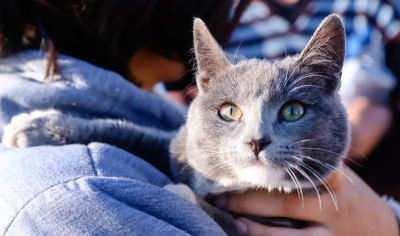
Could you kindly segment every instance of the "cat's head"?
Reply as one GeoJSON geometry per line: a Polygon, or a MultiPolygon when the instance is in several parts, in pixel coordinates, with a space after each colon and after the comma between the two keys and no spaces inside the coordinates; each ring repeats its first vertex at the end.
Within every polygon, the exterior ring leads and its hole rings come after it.
{"type": "Polygon", "coordinates": [[[313,181],[317,186],[321,184],[320,180],[328,176],[345,156],[349,146],[349,126],[346,112],[341,103],[338,91],[340,86],[341,72],[345,54],[345,33],[343,25],[339,17],[331,14],[322,22],[301,54],[278,61],[250,59],[233,64],[227,59],[201,19],[194,20],[194,40],[197,65],[197,81],[199,92],[198,96],[193,102],[188,113],[186,152],[189,164],[207,179],[228,189],[232,186],[277,189],[292,191],[296,189],[296,185],[305,188],[311,188],[313,181]]]}

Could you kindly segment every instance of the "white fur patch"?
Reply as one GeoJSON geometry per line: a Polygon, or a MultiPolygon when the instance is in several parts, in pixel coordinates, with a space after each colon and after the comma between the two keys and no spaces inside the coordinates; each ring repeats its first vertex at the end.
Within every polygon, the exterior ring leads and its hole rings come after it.
{"type": "Polygon", "coordinates": [[[196,205],[197,205],[196,196],[192,190],[186,185],[182,184],[168,184],[170,185],[166,185],[162,188],[164,189],[179,196],[196,205]]]}
{"type": "Polygon", "coordinates": [[[238,178],[243,181],[248,182],[253,185],[266,185],[266,187],[270,185],[275,186],[282,186],[282,185],[278,183],[283,179],[283,175],[282,171],[277,170],[263,166],[257,166],[251,166],[239,169],[237,173],[238,178]]]}
{"type": "Polygon", "coordinates": [[[267,189],[271,192],[277,190],[280,192],[285,191],[283,192],[290,193],[296,188],[294,184],[284,178],[285,172],[281,170],[264,166],[251,166],[247,167],[241,169],[237,171],[237,178],[241,181],[243,186],[246,186],[255,188],[259,188],[261,187],[267,189]]]}

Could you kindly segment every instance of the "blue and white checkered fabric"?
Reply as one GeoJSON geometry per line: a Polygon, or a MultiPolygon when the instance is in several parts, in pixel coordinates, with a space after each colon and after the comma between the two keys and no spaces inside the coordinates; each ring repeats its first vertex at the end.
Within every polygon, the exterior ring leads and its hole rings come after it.
{"type": "Polygon", "coordinates": [[[345,102],[349,102],[356,97],[361,96],[369,97],[379,103],[388,103],[388,93],[396,86],[396,79],[386,66],[383,47],[385,43],[396,38],[400,33],[400,0],[301,0],[285,12],[283,7],[277,10],[277,3],[270,0],[253,0],[243,15],[239,26],[233,33],[229,44],[226,49],[228,53],[245,56],[251,58],[255,57],[259,58],[276,59],[299,53],[303,50],[321,21],[328,15],[334,13],[340,14],[345,25],[347,38],[346,49],[346,60],[343,72],[342,96],[345,102]]]}

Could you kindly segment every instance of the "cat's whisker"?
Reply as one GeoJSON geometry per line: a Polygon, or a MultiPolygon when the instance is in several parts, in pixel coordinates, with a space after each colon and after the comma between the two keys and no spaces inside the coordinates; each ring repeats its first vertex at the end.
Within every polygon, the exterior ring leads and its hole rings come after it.
{"type": "MultiPolygon", "coordinates": [[[[297,65],[290,75],[289,78],[293,77],[292,76],[299,67],[300,69],[300,67],[303,63],[303,61],[301,61],[301,62],[297,64],[297,65]]],[[[283,88],[285,89],[287,85],[288,79],[287,82],[286,80],[283,88]]],[[[307,73],[306,75],[308,75],[307,73]]]]}
{"type": "Polygon", "coordinates": [[[227,75],[230,79],[232,82],[233,87],[234,85],[234,89],[232,89],[234,92],[235,88],[237,90],[238,89],[238,85],[236,80],[231,77],[231,76],[227,74],[227,75]]]}
{"type": "Polygon", "coordinates": [[[243,42],[243,39],[238,46],[235,52],[234,57],[234,62],[237,62],[235,61],[237,53],[240,47],[243,42]]]}
{"type": "MultiPolygon", "coordinates": [[[[298,64],[289,76],[290,79],[292,76],[302,63],[301,61],[299,64],[298,62],[298,64]]],[[[283,87],[285,89],[287,85],[288,80],[286,81],[285,82],[285,83],[283,87]]]]}
{"type": "Polygon", "coordinates": [[[299,187],[299,189],[301,194],[302,202],[302,209],[304,209],[304,197],[302,189],[301,184],[297,177],[293,171],[290,172],[292,173],[294,178],[297,183],[297,184],[299,187]]]}
{"type": "Polygon", "coordinates": [[[181,174],[187,167],[189,167],[190,164],[186,164],[180,171],[181,174]]]}
{"type": "Polygon", "coordinates": [[[298,196],[299,198],[300,196],[300,194],[299,189],[297,185],[297,183],[292,176],[288,169],[288,168],[285,167],[285,170],[289,176],[290,176],[292,180],[294,185],[295,185],[298,196]]]}
{"type": "MultiPolygon", "coordinates": [[[[186,74],[189,72],[194,71],[196,70],[193,68],[188,70],[187,70],[178,78],[180,79],[186,74]]],[[[190,85],[189,83],[188,87],[190,85]]],[[[195,80],[194,82],[196,82],[195,80]]],[[[192,81],[192,83],[193,83],[193,82],[192,81]]],[[[185,89],[186,89],[186,88],[185,87],[185,89]]]]}
{"type": "Polygon", "coordinates": [[[347,185],[351,188],[356,197],[358,198],[358,194],[356,192],[354,188],[355,185],[352,179],[346,174],[338,168],[331,165],[323,162],[314,158],[308,156],[298,155],[300,156],[307,159],[315,162],[318,164],[322,165],[322,166],[327,168],[335,172],[339,172],[341,174],[345,177],[345,181],[347,185]]]}
{"type": "Polygon", "coordinates": [[[352,162],[352,163],[357,165],[363,168],[363,165],[360,164],[356,162],[349,158],[348,158],[345,160],[352,162]]]}
{"type": "Polygon", "coordinates": [[[212,154],[220,154],[220,152],[213,150],[208,150],[196,149],[200,152],[202,152],[212,154]]]}
{"type": "MultiPolygon", "coordinates": [[[[234,65],[232,65],[233,71],[233,78],[232,80],[234,85],[237,90],[239,90],[239,86],[237,77],[236,76],[236,66],[234,65]]],[[[236,57],[236,54],[235,55],[236,57]]]]}
{"type": "MultiPolygon", "coordinates": [[[[327,150],[318,148],[308,148],[302,147],[304,148],[299,148],[302,149],[317,150],[326,152],[338,155],[339,156],[343,155],[332,151],[327,150]]],[[[350,159],[345,159],[348,160],[361,167],[363,167],[362,165],[350,159]]]]}
{"type": "Polygon", "coordinates": [[[302,210],[304,207],[304,198],[302,189],[301,184],[297,177],[293,171],[291,171],[293,175],[293,176],[295,179],[299,187],[300,193],[301,193],[302,203],[302,210]]]}
{"type": "Polygon", "coordinates": [[[222,162],[221,162],[215,165],[210,168],[204,173],[202,173],[202,177],[203,175],[204,177],[209,175],[215,172],[214,171],[214,170],[216,167],[228,165],[229,163],[229,161],[224,161],[222,162]]]}
{"type": "Polygon", "coordinates": [[[286,71],[285,80],[284,78],[285,83],[284,87],[285,87],[289,79],[288,74],[289,70],[286,71]]]}
{"type": "Polygon", "coordinates": [[[208,155],[205,155],[201,157],[196,158],[197,161],[202,161],[206,159],[214,159],[212,158],[217,157],[221,155],[217,153],[208,153],[208,155]]]}
{"type": "Polygon", "coordinates": [[[344,176],[353,186],[354,184],[354,183],[352,179],[342,171],[340,169],[329,164],[321,161],[317,159],[307,156],[299,155],[302,157],[315,162],[321,165],[326,167],[327,168],[332,170],[333,171],[338,172],[344,176]]]}
{"type": "Polygon", "coordinates": [[[300,183],[297,178],[296,176],[290,169],[286,168],[285,169],[286,171],[289,175],[293,181],[296,187],[297,192],[299,197],[301,197],[302,201],[302,209],[304,209],[304,198],[302,190],[300,183]]]}
{"type": "Polygon", "coordinates": [[[295,142],[292,143],[288,145],[291,146],[292,146],[298,143],[301,143],[314,141],[314,139],[305,139],[295,142]]]}
{"type": "Polygon", "coordinates": [[[293,87],[293,85],[294,85],[298,82],[304,79],[310,77],[318,75],[315,73],[309,73],[301,76],[291,83],[289,89],[293,87]]]}
{"type": "Polygon", "coordinates": [[[197,149],[198,151],[203,152],[217,154],[220,152],[213,150],[207,150],[197,149]]]}
{"type": "MultiPolygon", "coordinates": [[[[217,156],[219,156],[221,152],[209,149],[201,149],[196,146],[197,150],[198,150],[205,153],[210,154],[217,156]]],[[[203,160],[211,157],[206,155],[202,157],[197,159],[198,160],[203,160]]],[[[189,164],[185,165],[181,170],[180,173],[182,173],[184,169],[186,169],[191,164],[189,164]]],[[[189,147],[192,145],[186,145],[189,147]]]]}
{"type": "Polygon", "coordinates": [[[287,164],[296,170],[308,180],[312,185],[317,194],[319,201],[319,206],[321,212],[322,210],[322,202],[320,194],[318,189],[310,177],[302,170],[296,166],[287,161],[285,161],[287,164]]]}
{"type": "Polygon", "coordinates": [[[199,186],[201,178],[202,180],[203,178],[203,182],[205,181],[207,177],[205,176],[209,176],[211,175],[217,171],[226,167],[229,166],[229,161],[225,161],[225,162],[220,163],[216,165],[211,168],[210,169],[211,170],[207,172],[201,175],[201,177],[199,178],[197,182],[197,186],[199,186]],[[211,171],[213,168],[214,170],[212,171],[211,171]],[[218,167],[217,169],[216,167],[218,167]],[[216,168],[216,169],[214,169],[215,168],[216,168]]]}
{"type": "Polygon", "coordinates": [[[340,156],[342,155],[342,154],[328,150],[323,149],[319,148],[307,147],[301,147],[300,149],[316,150],[327,152],[333,154],[340,156]]]}
{"type": "Polygon", "coordinates": [[[185,91],[187,88],[197,82],[195,81],[197,80],[192,80],[192,82],[191,82],[186,86],[185,87],[181,92],[182,95],[184,90],[185,91]]]}
{"type": "Polygon", "coordinates": [[[300,82],[300,81],[310,77],[327,78],[325,79],[335,80],[331,78],[330,77],[315,73],[311,73],[300,77],[290,84],[289,89],[290,89],[296,84],[300,82]]]}
{"type": "Polygon", "coordinates": [[[283,40],[281,36],[280,39],[280,40],[284,49],[285,53],[285,57],[289,56],[288,55],[287,52],[286,45],[285,45],[283,40]]]}
{"type": "Polygon", "coordinates": [[[200,152],[215,153],[219,153],[219,151],[218,150],[210,149],[201,148],[196,145],[187,145],[187,147],[195,149],[200,152]]]}
{"type": "MultiPolygon", "coordinates": [[[[222,153],[218,150],[210,149],[200,148],[199,146],[195,145],[191,145],[187,144],[186,147],[193,149],[194,149],[199,152],[201,153],[202,152],[209,154],[212,154],[219,155],[222,153]]],[[[205,156],[206,159],[209,156],[205,156]]]]}
{"type": "Polygon", "coordinates": [[[297,87],[296,87],[287,92],[288,93],[290,93],[302,88],[309,87],[317,88],[320,89],[329,91],[329,89],[319,86],[313,85],[302,85],[297,87]]]}
{"type": "Polygon", "coordinates": [[[323,177],[310,166],[302,162],[300,165],[310,171],[325,187],[329,193],[332,199],[335,206],[336,211],[339,211],[338,206],[337,198],[335,193],[333,189],[330,185],[330,184],[326,182],[320,177],[323,177]]]}
{"type": "MultiPolygon", "coordinates": [[[[299,67],[300,69],[301,64],[302,66],[306,60],[305,59],[307,58],[303,58],[297,65],[290,75],[289,78],[291,78],[291,77],[295,72],[299,67]]],[[[283,88],[285,89],[287,85],[288,80],[285,80],[285,83],[283,88]]]]}
{"type": "MultiPolygon", "coordinates": [[[[286,87],[286,85],[290,77],[288,77],[288,74],[289,70],[286,71],[285,80],[284,78],[285,83],[284,87],[286,87]]],[[[280,39],[284,48],[285,52],[285,56],[287,57],[287,52],[286,47],[282,39],[282,36],[280,39]]]]}
{"type": "MultiPolygon", "coordinates": [[[[299,67],[300,69],[300,67],[304,62],[304,60],[299,63],[298,64],[292,72],[289,77],[290,79],[292,76],[299,67]]],[[[284,85],[283,88],[284,89],[286,89],[287,84],[289,80],[286,80],[284,85]]]]}
{"type": "Polygon", "coordinates": [[[302,149],[317,150],[319,151],[331,153],[339,156],[342,156],[342,154],[332,151],[331,151],[324,149],[320,148],[308,147],[303,147],[299,148],[302,149]]]}
{"type": "Polygon", "coordinates": [[[229,93],[233,94],[237,93],[238,89],[239,90],[237,82],[229,75],[227,73],[227,75],[230,79],[231,83],[226,83],[225,88],[230,89],[230,92],[229,93]]]}
{"type": "Polygon", "coordinates": [[[190,93],[198,91],[197,90],[197,88],[195,88],[191,90],[183,96],[186,98],[186,95],[187,97],[190,93]]]}
{"type": "Polygon", "coordinates": [[[355,148],[351,146],[349,147],[358,153],[367,160],[369,161],[369,160],[365,155],[355,148]]]}

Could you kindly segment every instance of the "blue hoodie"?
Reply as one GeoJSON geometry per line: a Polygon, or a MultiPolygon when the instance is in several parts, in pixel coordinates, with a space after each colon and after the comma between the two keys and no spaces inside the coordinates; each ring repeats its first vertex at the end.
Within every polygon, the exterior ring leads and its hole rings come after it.
{"type": "MultiPolygon", "coordinates": [[[[189,202],[161,188],[166,184],[172,183],[169,178],[139,157],[112,146],[100,143],[94,143],[87,145],[45,146],[22,149],[0,150],[0,235],[225,235],[221,228],[201,210],[189,202]]],[[[40,52],[32,50],[22,52],[0,60],[0,137],[4,126],[8,124],[13,116],[34,110],[54,108],[70,114],[88,117],[127,119],[140,125],[166,130],[177,130],[184,122],[184,117],[174,106],[154,95],[139,89],[115,73],[67,56],[59,56],[59,63],[62,77],[59,81],[52,83],[43,82],[46,64],[46,60],[40,52]]]]}

